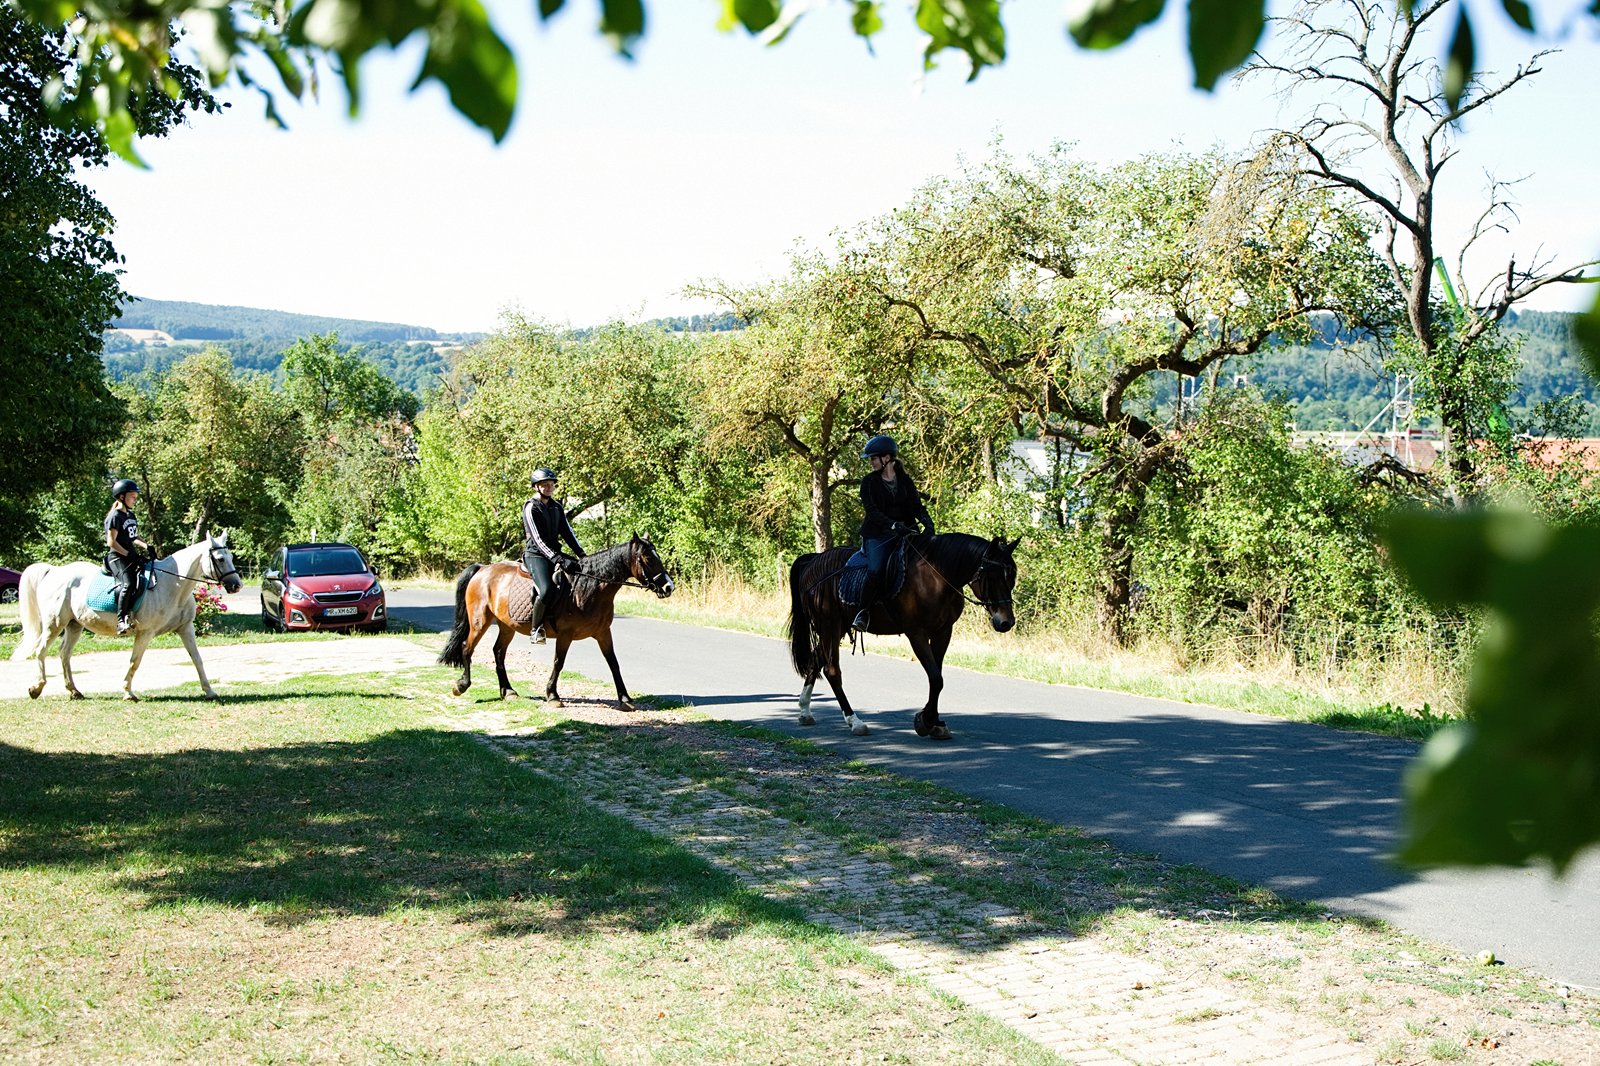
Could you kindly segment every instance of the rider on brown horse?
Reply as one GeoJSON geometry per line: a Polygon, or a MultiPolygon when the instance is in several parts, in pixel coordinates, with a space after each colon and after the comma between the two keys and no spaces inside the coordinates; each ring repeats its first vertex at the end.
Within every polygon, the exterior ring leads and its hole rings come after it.
{"type": "Polygon", "coordinates": [[[552,469],[540,467],[529,476],[535,494],[523,507],[522,518],[526,538],[524,564],[532,580],[533,588],[531,639],[534,644],[544,644],[546,639],[542,626],[552,587],[554,567],[559,567],[570,574],[577,569],[577,559],[585,555],[571,527],[562,504],[553,497],[558,477],[552,469]],[[565,555],[559,548],[563,541],[571,548],[573,555],[565,555]]]}
{"type": "Polygon", "coordinates": [[[880,433],[867,441],[861,456],[871,465],[871,472],[862,478],[860,485],[864,516],[861,533],[868,571],[859,611],[852,623],[852,629],[865,630],[869,626],[871,608],[882,592],[883,575],[894,545],[900,538],[912,532],[911,522],[917,522],[928,536],[935,532],[934,525],[917,488],[898,460],[896,441],[880,433]]]}

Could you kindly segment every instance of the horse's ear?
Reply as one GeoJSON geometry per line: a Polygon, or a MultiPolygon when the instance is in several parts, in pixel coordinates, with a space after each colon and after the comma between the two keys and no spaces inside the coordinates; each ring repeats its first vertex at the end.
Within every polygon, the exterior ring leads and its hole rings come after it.
{"type": "Polygon", "coordinates": [[[1019,536],[1010,542],[1006,549],[1008,554],[1013,554],[1023,538],[1020,534],[1019,536]]]}
{"type": "Polygon", "coordinates": [[[228,530],[223,530],[216,538],[216,543],[222,547],[227,547],[228,543],[228,530]]]}

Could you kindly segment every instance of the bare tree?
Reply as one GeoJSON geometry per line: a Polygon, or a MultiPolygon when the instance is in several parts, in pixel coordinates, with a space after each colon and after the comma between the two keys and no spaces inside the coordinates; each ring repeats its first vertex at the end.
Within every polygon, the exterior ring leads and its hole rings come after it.
{"type": "Polygon", "coordinates": [[[1515,367],[1491,335],[1513,306],[1547,285],[1584,281],[1595,260],[1564,267],[1538,250],[1527,262],[1509,261],[1474,291],[1466,287],[1468,253],[1492,232],[1509,232],[1516,218],[1510,183],[1491,177],[1486,203],[1455,256],[1465,298],[1458,301],[1445,280],[1446,303],[1435,298],[1436,210],[1441,173],[1459,152],[1455,136],[1461,121],[1539,73],[1547,51],[1535,54],[1508,75],[1474,74],[1454,104],[1445,92],[1444,75],[1431,53],[1419,43],[1430,23],[1458,4],[1455,0],[1427,0],[1396,12],[1364,0],[1307,0],[1292,16],[1273,20],[1284,53],[1278,58],[1257,57],[1240,76],[1271,75],[1282,81],[1286,98],[1306,88],[1324,97],[1300,126],[1271,135],[1301,153],[1309,174],[1361,197],[1379,218],[1381,250],[1404,300],[1413,351],[1406,361],[1414,366],[1448,437],[1452,494],[1461,503],[1475,494],[1476,467],[1469,443],[1483,435],[1483,414],[1505,398],[1484,393],[1510,389],[1515,367]]]}

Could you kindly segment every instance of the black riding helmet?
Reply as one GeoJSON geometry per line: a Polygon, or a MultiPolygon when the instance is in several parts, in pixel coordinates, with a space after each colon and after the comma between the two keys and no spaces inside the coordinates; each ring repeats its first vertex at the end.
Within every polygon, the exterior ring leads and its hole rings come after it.
{"type": "Polygon", "coordinates": [[[864,460],[876,456],[897,457],[897,444],[890,436],[880,434],[872,437],[866,442],[861,456],[864,460]]]}
{"type": "Polygon", "coordinates": [[[119,499],[129,492],[138,492],[139,488],[136,482],[130,479],[123,478],[116,481],[112,487],[112,494],[114,499],[119,499]]]}
{"type": "Polygon", "coordinates": [[[533,471],[530,477],[530,487],[536,488],[539,483],[543,481],[558,481],[557,473],[548,468],[542,467],[533,471]]]}

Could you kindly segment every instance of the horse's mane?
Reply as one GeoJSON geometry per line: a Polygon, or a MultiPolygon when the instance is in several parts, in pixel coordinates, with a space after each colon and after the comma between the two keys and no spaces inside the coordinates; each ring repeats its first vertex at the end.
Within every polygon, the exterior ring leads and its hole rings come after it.
{"type": "Polygon", "coordinates": [[[628,565],[631,554],[632,541],[626,541],[589,554],[579,560],[579,573],[573,576],[572,585],[574,606],[580,611],[587,609],[593,598],[606,588],[606,583],[615,583],[630,580],[632,575],[628,565]]]}
{"type": "Polygon", "coordinates": [[[963,584],[976,573],[980,561],[990,542],[984,538],[960,532],[951,532],[930,536],[919,536],[914,538],[912,544],[913,555],[919,554],[940,570],[949,580],[963,584]]]}

